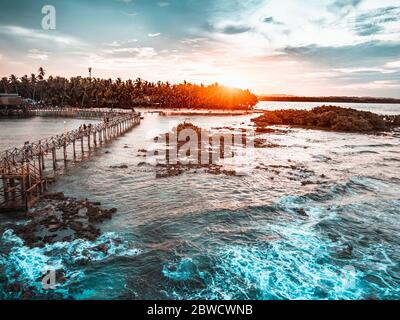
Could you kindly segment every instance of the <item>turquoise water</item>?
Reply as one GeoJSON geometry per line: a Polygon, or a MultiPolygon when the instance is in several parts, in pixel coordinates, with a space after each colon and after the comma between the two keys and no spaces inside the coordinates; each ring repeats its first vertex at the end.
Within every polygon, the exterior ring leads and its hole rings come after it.
{"type": "MultiPolygon", "coordinates": [[[[163,179],[156,179],[152,167],[137,167],[138,162],[147,161],[138,156],[138,149],[155,149],[154,137],[180,122],[188,120],[203,127],[212,128],[225,126],[242,127],[249,123],[250,117],[163,117],[148,115],[141,125],[114,142],[105,149],[99,150],[94,157],[75,166],[52,186],[52,191],[64,191],[67,195],[101,201],[104,207],[115,207],[119,210],[112,220],[102,225],[103,234],[96,242],[80,241],[53,244],[40,249],[30,249],[12,232],[13,224],[24,222],[20,215],[0,216],[0,295],[2,299],[19,298],[7,290],[7,285],[14,282],[30,283],[39,297],[50,299],[57,297],[80,299],[400,299],[400,225],[399,221],[400,211],[400,142],[398,134],[374,135],[346,134],[290,128],[286,134],[278,133],[262,135],[268,142],[276,144],[277,148],[256,149],[251,162],[236,164],[241,176],[216,176],[197,171],[163,179]],[[50,291],[43,290],[38,279],[43,269],[49,267],[66,269],[67,282],[50,291]],[[92,249],[103,242],[109,250],[107,255],[92,249]],[[128,164],[128,169],[113,169],[109,166],[128,164]],[[76,263],[85,258],[86,264],[82,266],[76,263]],[[303,186],[302,181],[312,181],[303,186]]],[[[26,119],[18,134],[24,136],[23,129],[39,119],[26,119]]]]}

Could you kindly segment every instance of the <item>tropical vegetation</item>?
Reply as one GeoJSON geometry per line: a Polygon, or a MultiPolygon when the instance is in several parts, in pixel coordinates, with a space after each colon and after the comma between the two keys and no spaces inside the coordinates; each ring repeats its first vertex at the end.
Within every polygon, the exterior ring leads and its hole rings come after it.
{"type": "Polygon", "coordinates": [[[257,97],[248,90],[229,88],[215,83],[211,85],[199,85],[186,82],[179,84],[171,84],[167,82],[149,82],[140,78],[124,81],[119,78],[115,80],[86,77],[73,77],[69,79],[58,76],[45,78],[45,70],[41,67],[37,74],[26,75],[20,78],[14,75],[0,79],[0,93],[15,93],[35,101],[56,106],[91,107],[108,107],[129,108],[137,106],[147,107],[146,106],[166,108],[213,109],[251,109],[258,103],[257,97]]]}

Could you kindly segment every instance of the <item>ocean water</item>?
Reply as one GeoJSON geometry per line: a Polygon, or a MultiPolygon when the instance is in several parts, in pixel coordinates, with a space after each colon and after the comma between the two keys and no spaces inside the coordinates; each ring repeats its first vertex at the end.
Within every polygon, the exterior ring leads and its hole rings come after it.
{"type": "MultiPolygon", "coordinates": [[[[99,149],[93,157],[72,167],[51,186],[51,191],[63,191],[66,195],[98,201],[108,208],[116,207],[118,211],[112,219],[101,226],[103,234],[95,243],[80,241],[53,244],[40,249],[29,249],[12,231],[13,226],[24,222],[23,215],[17,213],[0,216],[0,298],[5,299],[19,298],[7,290],[7,285],[16,281],[30,283],[40,297],[51,299],[57,294],[65,298],[82,299],[382,299],[400,299],[400,137],[398,133],[367,135],[284,128],[287,132],[268,133],[260,136],[277,147],[255,149],[250,162],[239,161],[233,168],[242,174],[238,176],[213,175],[198,171],[157,180],[152,167],[137,165],[150,159],[142,158],[139,149],[153,150],[157,145],[153,138],[185,120],[206,128],[227,127],[247,127],[252,116],[224,117],[163,117],[148,114],[141,124],[103,149],[99,149]],[[68,281],[53,290],[44,290],[38,280],[43,269],[48,267],[65,269],[68,281]],[[104,242],[109,250],[107,256],[91,249],[104,242]],[[76,261],[85,258],[88,264],[80,266],[76,261]],[[121,169],[111,168],[125,163],[129,168],[121,169]]],[[[14,136],[0,140],[1,150],[9,146],[13,139],[25,140],[38,122],[45,121],[44,135],[60,129],[60,119],[33,119],[20,120],[14,136]]],[[[0,122],[0,137],[6,136],[13,120],[0,122]]],[[[79,125],[81,120],[70,120],[69,126],[79,125]]]]}

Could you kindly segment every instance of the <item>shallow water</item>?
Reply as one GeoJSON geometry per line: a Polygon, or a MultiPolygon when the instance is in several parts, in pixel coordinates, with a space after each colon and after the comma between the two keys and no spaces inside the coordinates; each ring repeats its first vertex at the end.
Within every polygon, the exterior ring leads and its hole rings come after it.
{"type": "MultiPolygon", "coordinates": [[[[19,216],[1,216],[0,282],[2,298],[13,298],[4,288],[18,272],[19,280],[33,283],[45,298],[53,298],[53,292],[43,292],[37,279],[45,266],[61,267],[67,270],[68,282],[55,290],[61,295],[78,299],[202,299],[400,299],[400,222],[400,194],[400,139],[396,134],[374,135],[349,134],[289,128],[286,134],[278,133],[261,135],[279,148],[256,149],[251,162],[238,164],[241,176],[210,175],[199,171],[157,180],[153,169],[136,165],[146,160],[139,156],[138,149],[155,149],[154,137],[186,119],[202,127],[212,128],[225,126],[242,127],[249,123],[250,117],[162,117],[148,114],[142,124],[103,149],[99,149],[94,157],[73,167],[52,186],[52,191],[62,191],[71,196],[99,201],[106,207],[115,207],[119,210],[112,220],[102,225],[104,235],[96,243],[106,243],[110,253],[106,255],[89,250],[95,245],[86,241],[50,245],[42,249],[28,249],[10,230],[14,223],[23,223],[19,216]],[[86,249],[91,260],[86,266],[78,266],[76,262],[86,249]],[[127,163],[128,169],[113,169],[109,167],[127,163]]],[[[24,142],[24,128],[29,128],[41,118],[21,120],[18,134],[24,142]]],[[[59,128],[59,119],[47,119],[46,134],[59,128]]],[[[4,136],[7,120],[0,123],[0,137],[4,136]]]]}
{"type": "Polygon", "coordinates": [[[0,119],[0,152],[11,148],[23,146],[25,141],[35,142],[45,138],[64,133],[66,131],[74,130],[84,123],[95,123],[98,121],[92,120],[88,120],[64,118],[33,117],[35,118],[23,119],[0,119]]]}

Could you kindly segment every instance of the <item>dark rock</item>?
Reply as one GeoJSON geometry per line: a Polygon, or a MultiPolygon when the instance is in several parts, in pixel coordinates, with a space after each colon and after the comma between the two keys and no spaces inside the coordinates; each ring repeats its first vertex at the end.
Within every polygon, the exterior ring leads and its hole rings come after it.
{"type": "Polygon", "coordinates": [[[110,168],[117,169],[127,169],[128,167],[128,165],[124,164],[123,165],[115,166],[110,166],[110,168]]]}
{"type": "Polygon", "coordinates": [[[63,238],[62,241],[65,242],[70,242],[72,240],[72,236],[67,236],[63,238]]]}
{"type": "Polygon", "coordinates": [[[25,300],[30,300],[34,298],[34,290],[33,288],[31,289],[32,288],[29,288],[25,289],[22,293],[22,299],[25,300]]]}
{"type": "Polygon", "coordinates": [[[56,283],[58,284],[62,284],[66,282],[67,282],[66,274],[65,270],[61,269],[57,270],[56,271],[56,283]]]}
{"type": "Polygon", "coordinates": [[[75,231],[81,231],[83,228],[83,224],[81,222],[72,221],[69,225],[71,229],[73,229],[75,231]]]}
{"type": "Polygon", "coordinates": [[[343,259],[347,259],[351,258],[353,251],[353,247],[349,244],[347,244],[344,248],[337,252],[336,257],[339,258],[343,259]]]}
{"type": "Polygon", "coordinates": [[[61,227],[61,224],[53,224],[48,226],[48,231],[50,232],[54,232],[58,231],[61,227]]]}
{"type": "Polygon", "coordinates": [[[76,259],[75,263],[80,266],[84,266],[88,264],[88,260],[82,258],[77,260],[76,259]]]}
{"type": "Polygon", "coordinates": [[[322,106],[309,110],[286,110],[264,111],[263,115],[252,120],[257,126],[257,128],[264,128],[269,125],[289,125],[308,128],[324,129],[342,132],[370,132],[387,131],[393,129],[393,127],[400,125],[400,116],[387,116],[375,114],[371,112],[355,110],[355,109],[332,106],[322,106]]]}
{"type": "Polygon", "coordinates": [[[46,199],[53,200],[59,200],[61,201],[66,199],[64,193],[60,192],[56,193],[47,193],[42,196],[46,199]]]}
{"type": "Polygon", "coordinates": [[[105,256],[108,252],[107,246],[105,244],[102,244],[98,245],[96,248],[95,246],[95,250],[97,250],[105,254],[105,256]]]}
{"type": "Polygon", "coordinates": [[[5,289],[8,292],[18,293],[19,292],[22,290],[22,286],[20,284],[16,283],[12,283],[12,284],[7,285],[5,289]]]}
{"type": "Polygon", "coordinates": [[[301,209],[297,209],[298,214],[305,217],[308,217],[308,215],[305,210],[304,208],[299,208],[301,209]]]}

